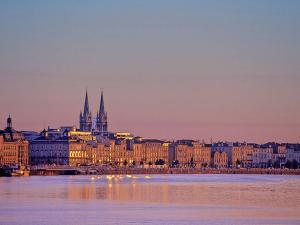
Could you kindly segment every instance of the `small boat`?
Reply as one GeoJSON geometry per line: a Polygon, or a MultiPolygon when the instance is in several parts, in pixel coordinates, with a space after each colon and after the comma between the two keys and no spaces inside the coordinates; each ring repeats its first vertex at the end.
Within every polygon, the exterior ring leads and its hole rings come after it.
{"type": "Polygon", "coordinates": [[[25,170],[18,169],[20,170],[12,170],[11,175],[12,176],[29,176],[30,172],[28,169],[23,169],[25,170]]]}
{"type": "Polygon", "coordinates": [[[30,174],[30,170],[24,166],[20,166],[20,168],[19,169],[8,167],[4,167],[0,168],[0,176],[10,177],[15,176],[13,177],[18,176],[29,176],[30,174]]]}
{"type": "Polygon", "coordinates": [[[0,177],[11,177],[12,175],[11,176],[12,170],[13,169],[6,167],[2,167],[4,168],[0,168],[0,177]]]}

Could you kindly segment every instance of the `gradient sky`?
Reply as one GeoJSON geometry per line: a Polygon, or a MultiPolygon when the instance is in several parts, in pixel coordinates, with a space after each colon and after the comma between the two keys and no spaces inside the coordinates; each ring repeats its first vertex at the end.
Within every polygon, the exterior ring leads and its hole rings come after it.
{"type": "Polygon", "coordinates": [[[41,130],[44,126],[78,125],[79,112],[83,107],[84,94],[87,86],[89,94],[90,107],[94,116],[99,107],[100,92],[103,87],[110,131],[129,131],[145,137],[162,138],[194,138],[207,141],[228,140],[265,142],[270,140],[296,142],[300,140],[300,0],[237,0],[178,1],[174,0],[152,1],[65,1],[61,0],[31,1],[0,0],[0,126],[4,128],[9,112],[13,117],[14,127],[19,130],[41,130]]]}

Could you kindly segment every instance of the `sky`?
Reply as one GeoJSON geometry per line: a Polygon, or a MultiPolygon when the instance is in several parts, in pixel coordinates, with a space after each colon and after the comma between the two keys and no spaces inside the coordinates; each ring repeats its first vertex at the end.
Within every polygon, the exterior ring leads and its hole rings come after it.
{"type": "Polygon", "coordinates": [[[186,0],[142,1],[138,0],[118,1],[69,1],[65,0],[33,1],[0,0],[0,127],[5,128],[8,114],[12,116],[15,129],[39,131],[48,126],[79,125],[79,113],[83,108],[85,90],[88,89],[91,110],[94,117],[99,107],[101,89],[104,90],[105,105],[108,116],[110,131],[127,131],[144,137],[167,139],[191,138],[207,141],[213,140],[242,141],[263,143],[267,141],[288,142],[300,142],[300,0],[186,0]]]}

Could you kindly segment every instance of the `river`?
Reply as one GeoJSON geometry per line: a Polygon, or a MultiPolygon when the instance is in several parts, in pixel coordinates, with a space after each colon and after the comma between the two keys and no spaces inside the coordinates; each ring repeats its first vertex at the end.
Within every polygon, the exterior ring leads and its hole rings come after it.
{"type": "Polygon", "coordinates": [[[300,176],[252,175],[224,175],[201,174],[197,175],[156,175],[90,176],[40,176],[0,178],[0,225],[31,224],[45,225],[68,224],[76,225],[81,224],[159,224],[168,225],[185,224],[189,225],[198,224],[300,224],[300,176]]]}

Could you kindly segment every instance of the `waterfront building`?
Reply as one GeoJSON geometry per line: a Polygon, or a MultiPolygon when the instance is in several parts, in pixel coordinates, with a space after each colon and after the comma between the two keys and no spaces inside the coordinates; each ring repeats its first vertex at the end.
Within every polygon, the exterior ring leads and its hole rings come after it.
{"type": "Polygon", "coordinates": [[[189,140],[180,140],[171,144],[170,149],[170,161],[176,164],[176,166],[183,167],[190,167],[194,160],[194,150],[193,141],[189,140]]]}
{"type": "Polygon", "coordinates": [[[142,143],[139,140],[135,140],[133,143],[132,147],[133,149],[133,161],[135,162],[136,166],[141,166],[141,168],[144,164],[143,155],[142,143]]]}
{"type": "Polygon", "coordinates": [[[78,131],[73,127],[68,128],[66,127],[56,129],[52,129],[48,128],[48,130],[44,129],[41,133],[40,137],[30,141],[29,149],[30,155],[30,161],[32,165],[47,164],[66,165],[75,166],[85,164],[99,164],[101,157],[101,153],[100,151],[104,145],[100,143],[97,143],[95,137],[92,136],[90,132],[78,131]],[[65,132],[61,133],[62,129],[65,132]]]}
{"type": "Polygon", "coordinates": [[[206,167],[210,165],[211,159],[211,146],[210,144],[198,143],[194,143],[194,154],[193,158],[194,158],[195,167],[199,168],[204,167],[206,167]]]}
{"type": "Polygon", "coordinates": [[[85,101],[84,104],[83,115],[81,110],[80,115],[80,130],[83,131],[92,131],[92,115],[89,107],[88,94],[86,89],[85,101]]]}
{"type": "Polygon", "coordinates": [[[226,152],[224,150],[223,152],[219,151],[215,151],[213,154],[213,167],[219,168],[223,168],[228,167],[228,157],[226,152]]]}
{"type": "Polygon", "coordinates": [[[41,133],[40,137],[35,139],[30,142],[29,146],[30,160],[30,164],[32,165],[49,164],[64,165],[68,165],[69,163],[69,143],[70,141],[68,135],[66,134],[62,137],[55,138],[51,137],[48,135],[48,131],[44,129],[41,133]]]}
{"type": "Polygon", "coordinates": [[[254,149],[253,145],[248,144],[244,143],[234,143],[232,149],[232,160],[231,165],[234,167],[245,167],[243,168],[251,167],[253,162],[253,149],[254,149]]]}
{"type": "Polygon", "coordinates": [[[172,143],[169,147],[169,161],[172,166],[181,167],[197,167],[197,168],[209,166],[210,165],[211,157],[211,145],[210,145],[192,140],[179,140],[177,141],[172,143]]]}
{"type": "Polygon", "coordinates": [[[97,149],[98,148],[97,154],[99,154],[98,159],[98,164],[100,165],[118,167],[126,167],[132,165],[134,160],[133,159],[133,151],[128,146],[128,140],[122,139],[106,139],[105,144],[103,143],[98,143],[97,149]]]}
{"type": "Polygon", "coordinates": [[[140,166],[152,166],[152,167],[160,165],[160,166],[164,165],[165,166],[169,164],[168,155],[169,143],[164,141],[149,139],[131,139],[117,138],[115,139],[110,139],[105,141],[105,144],[103,144],[103,148],[99,151],[100,157],[99,164],[104,165],[109,165],[117,167],[140,166]]]}
{"type": "Polygon", "coordinates": [[[117,166],[125,167],[133,164],[133,149],[129,148],[129,141],[125,139],[117,139],[114,144],[113,153],[114,158],[113,160],[117,166]]]}
{"type": "Polygon", "coordinates": [[[101,155],[100,152],[102,148],[104,145],[92,141],[86,142],[82,140],[78,140],[78,141],[69,143],[69,165],[73,166],[84,165],[93,165],[100,164],[101,155]]]}
{"type": "Polygon", "coordinates": [[[149,166],[156,165],[168,165],[169,163],[169,154],[168,156],[169,150],[169,142],[161,141],[163,140],[151,139],[143,139],[141,143],[141,148],[142,156],[141,161],[144,165],[148,164],[149,166]]]}
{"type": "Polygon", "coordinates": [[[11,166],[24,165],[26,166],[28,163],[28,141],[26,141],[24,136],[22,133],[15,130],[12,125],[12,118],[9,116],[7,120],[7,126],[4,130],[0,130],[0,165],[7,165],[11,166]]]}
{"type": "Polygon", "coordinates": [[[273,149],[270,145],[269,147],[263,146],[258,146],[260,147],[255,146],[253,150],[253,166],[257,167],[264,168],[272,166],[273,150],[273,149]]]}
{"type": "Polygon", "coordinates": [[[300,163],[300,144],[288,144],[286,147],[286,162],[290,161],[291,163],[294,159],[295,160],[299,163],[300,163]]]}
{"type": "Polygon", "coordinates": [[[233,143],[227,142],[218,142],[212,144],[211,155],[212,157],[211,164],[215,166],[227,167],[229,166],[230,168],[232,165],[232,155],[233,143]],[[224,153],[221,157],[217,153],[216,156],[219,157],[215,160],[214,161],[215,152],[219,152],[220,154],[224,152],[226,153],[226,158],[224,153]],[[227,161],[227,165],[225,166],[223,162],[227,161]],[[214,164],[217,163],[217,165],[214,164]],[[222,158],[219,158],[220,157],[222,158]]]}
{"type": "Polygon", "coordinates": [[[102,165],[110,165],[111,161],[111,146],[106,144],[101,143],[97,143],[97,152],[96,150],[97,163],[95,164],[102,165]]]}
{"type": "Polygon", "coordinates": [[[49,130],[44,129],[41,133],[40,137],[35,139],[31,141],[29,147],[30,157],[30,161],[32,165],[46,164],[69,165],[74,166],[84,164],[97,164],[100,159],[100,155],[99,150],[102,143],[95,143],[95,138],[86,132],[79,131],[72,129],[66,129],[66,126],[62,135],[61,134],[61,129],[47,129],[49,130]],[[50,136],[48,130],[53,133],[50,136]]]}
{"type": "Polygon", "coordinates": [[[277,168],[284,166],[286,162],[287,146],[286,144],[276,144],[273,149],[273,156],[272,158],[273,166],[277,168]]]}

